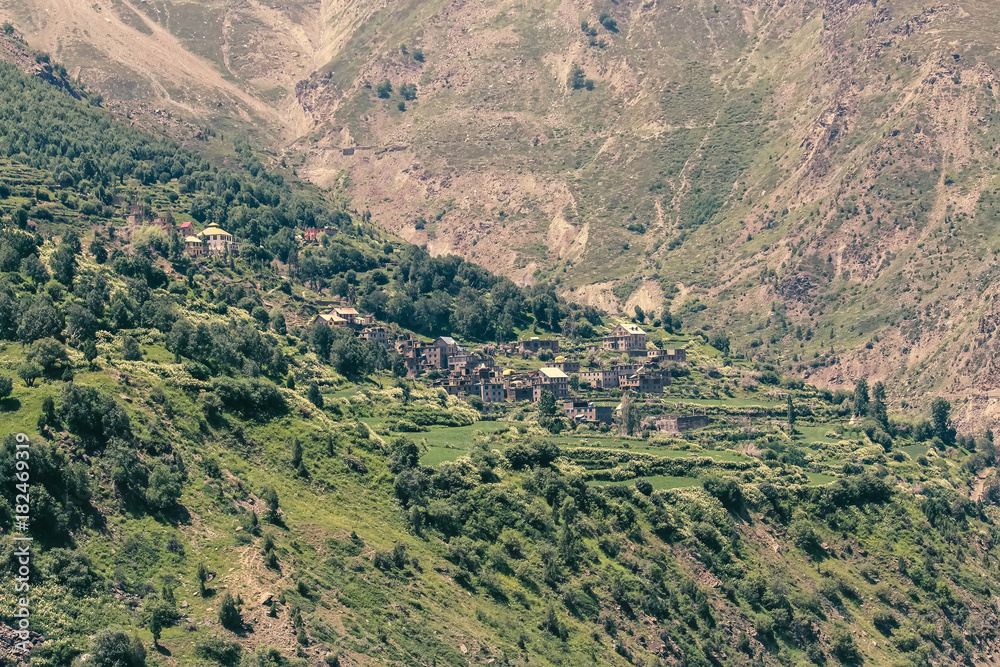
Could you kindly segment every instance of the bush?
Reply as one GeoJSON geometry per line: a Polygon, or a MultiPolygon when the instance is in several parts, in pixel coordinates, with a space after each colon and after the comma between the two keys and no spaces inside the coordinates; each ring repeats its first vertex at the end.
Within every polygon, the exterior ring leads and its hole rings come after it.
{"type": "Polygon", "coordinates": [[[74,383],[68,383],[62,388],[58,413],[69,431],[83,437],[90,437],[104,442],[112,438],[131,438],[131,425],[127,413],[114,400],[91,387],[78,385],[74,383]]]}
{"type": "Polygon", "coordinates": [[[860,654],[855,643],[854,637],[848,629],[841,627],[837,627],[833,632],[831,636],[831,652],[836,659],[843,663],[849,664],[859,661],[860,654]]]}
{"type": "Polygon", "coordinates": [[[164,464],[160,463],[156,465],[149,479],[149,486],[146,490],[146,501],[152,507],[163,510],[173,507],[179,499],[181,494],[181,475],[172,471],[164,464]]]}
{"type": "Polygon", "coordinates": [[[38,364],[47,373],[52,373],[58,366],[68,364],[68,358],[65,346],[58,341],[52,338],[44,338],[34,342],[27,356],[30,361],[38,364]]]}
{"type": "Polygon", "coordinates": [[[272,416],[284,413],[288,408],[284,397],[278,389],[271,382],[257,378],[245,379],[240,380],[228,377],[220,377],[212,381],[213,392],[219,399],[223,407],[247,417],[263,417],[272,416]]]}
{"type": "Polygon", "coordinates": [[[17,369],[18,376],[22,379],[26,387],[32,387],[35,381],[42,376],[44,370],[40,364],[32,361],[27,361],[27,362],[20,364],[17,369]]]}
{"type": "Polygon", "coordinates": [[[144,667],[146,663],[146,651],[141,641],[137,636],[129,634],[124,630],[119,628],[112,628],[99,631],[92,641],[91,654],[80,663],[89,667],[144,667]]]}
{"type": "Polygon", "coordinates": [[[229,592],[226,592],[221,603],[218,618],[223,627],[234,631],[240,629],[243,623],[241,614],[235,600],[229,592]]]}
{"type": "Polygon", "coordinates": [[[100,578],[92,569],[91,562],[85,551],[57,548],[48,552],[47,557],[49,573],[62,585],[77,595],[92,593],[97,582],[100,578]]]}
{"type": "Polygon", "coordinates": [[[123,337],[122,344],[122,354],[124,359],[128,361],[137,361],[143,359],[143,353],[138,342],[134,337],[127,335],[123,337]]]}
{"type": "Polygon", "coordinates": [[[11,378],[5,375],[0,375],[0,399],[7,398],[12,393],[13,387],[13,382],[11,378]]]}
{"type": "Polygon", "coordinates": [[[548,441],[535,441],[527,444],[518,443],[506,449],[504,454],[513,469],[519,470],[535,466],[548,467],[560,454],[559,446],[548,441]]]}
{"type": "Polygon", "coordinates": [[[242,648],[240,644],[234,641],[230,641],[218,636],[212,636],[200,640],[195,644],[194,651],[197,657],[215,662],[226,667],[234,667],[240,663],[242,648]]]}
{"type": "Polygon", "coordinates": [[[739,512],[743,510],[745,502],[743,493],[741,487],[735,480],[729,479],[723,479],[716,477],[709,477],[703,483],[703,488],[706,492],[715,497],[729,510],[735,512],[739,512]]]}

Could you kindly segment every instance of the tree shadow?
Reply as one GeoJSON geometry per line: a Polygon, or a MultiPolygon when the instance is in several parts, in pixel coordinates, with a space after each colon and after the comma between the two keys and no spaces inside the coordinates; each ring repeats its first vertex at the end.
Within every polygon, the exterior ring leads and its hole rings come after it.
{"type": "Polygon", "coordinates": [[[171,651],[166,647],[156,642],[153,647],[155,651],[161,655],[166,656],[172,656],[171,651]]]}
{"type": "Polygon", "coordinates": [[[177,503],[174,507],[157,511],[151,515],[160,522],[164,523],[176,528],[181,525],[191,525],[192,516],[187,508],[177,503]]]}
{"type": "Polygon", "coordinates": [[[0,411],[7,412],[14,412],[19,411],[22,405],[18,398],[11,397],[0,400],[0,411]]]}

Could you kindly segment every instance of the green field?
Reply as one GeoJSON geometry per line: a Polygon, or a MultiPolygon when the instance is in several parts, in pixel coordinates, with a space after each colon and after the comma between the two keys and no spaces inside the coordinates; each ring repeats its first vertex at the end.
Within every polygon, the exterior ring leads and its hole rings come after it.
{"type": "Polygon", "coordinates": [[[914,444],[902,447],[899,449],[907,454],[914,460],[921,456],[926,456],[929,450],[928,446],[924,444],[914,444]]]}
{"type": "MultiPolygon", "coordinates": [[[[652,484],[654,490],[659,490],[692,487],[701,485],[701,481],[695,478],[687,477],[679,477],[660,475],[645,478],[652,484]]],[[[636,480],[632,480],[616,481],[605,481],[595,480],[587,483],[596,486],[633,486],[636,480]]]]}
{"type": "Polygon", "coordinates": [[[838,478],[832,475],[823,473],[809,472],[803,473],[808,477],[810,486],[816,486],[830,483],[837,480],[838,478]]]}
{"type": "Polygon", "coordinates": [[[452,461],[467,453],[465,449],[460,449],[447,447],[431,446],[427,450],[420,458],[421,465],[430,467],[434,467],[445,461],[452,461]]]}
{"type": "Polygon", "coordinates": [[[826,434],[830,432],[841,432],[837,424],[834,423],[815,426],[797,426],[796,430],[799,436],[797,440],[801,437],[806,443],[831,443],[836,442],[836,438],[828,437],[826,434]]]}
{"type": "Polygon", "coordinates": [[[467,449],[472,443],[474,436],[478,433],[488,434],[507,431],[510,424],[493,422],[478,422],[469,426],[447,427],[431,427],[429,431],[410,434],[413,439],[418,442],[426,441],[427,445],[431,447],[447,446],[456,448],[467,449]]]}

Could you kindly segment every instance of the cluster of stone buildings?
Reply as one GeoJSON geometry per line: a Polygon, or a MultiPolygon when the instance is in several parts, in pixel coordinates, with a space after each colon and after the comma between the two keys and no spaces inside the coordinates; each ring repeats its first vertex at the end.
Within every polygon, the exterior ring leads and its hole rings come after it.
{"type": "Polygon", "coordinates": [[[558,355],[549,364],[535,371],[519,372],[512,369],[502,370],[497,366],[494,354],[499,351],[511,355],[534,356],[544,352],[555,354],[559,353],[559,340],[534,337],[494,348],[488,346],[475,354],[461,346],[452,337],[442,336],[429,343],[422,342],[411,334],[406,334],[395,341],[395,349],[403,358],[410,376],[415,377],[432,373],[436,375],[433,385],[445,389],[449,394],[465,398],[477,395],[484,403],[508,401],[540,401],[543,391],[549,391],[561,403],[565,414],[576,421],[610,423],[613,418],[613,407],[575,398],[570,393],[570,375],[578,375],[581,386],[599,390],[619,389],[648,394],[661,394],[671,381],[670,374],[647,365],[665,359],[679,361],[686,360],[684,350],[650,350],[648,357],[645,348],[646,334],[639,327],[620,325],[605,340],[606,349],[633,352],[642,346],[642,358],[607,369],[582,369],[582,363],[558,355]]]}
{"type": "Polygon", "coordinates": [[[662,360],[686,361],[685,350],[645,350],[645,332],[631,325],[620,325],[605,338],[605,349],[628,352],[635,359],[604,369],[585,369],[580,362],[558,356],[549,364],[535,371],[503,370],[497,365],[495,355],[499,352],[515,355],[533,356],[543,352],[559,353],[559,340],[534,337],[498,347],[485,346],[474,352],[460,345],[451,336],[441,336],[431,342],[424,342],[409,332],[393,337],[385,327],[375,325],[372,317],[344,304],[314,318],[310,323],[352,328],[359,338],[378,343],[396,351],[403,358],[409,377],[431,376],[431,384],[461,398],[478,397],[486,404],[503,402],[540,401],[544,391],[550,391],[566,416],[578,422],[611,423],[614,417],[614,407],[576,398],[571,394],[570,375],[578,375],[580,386],[600,390],[622,389],[642,394],[662,394],[671,381],[671,375],[654,367],[662,360]],[[633,354],[641,343],[643,355],[633,354]]]}

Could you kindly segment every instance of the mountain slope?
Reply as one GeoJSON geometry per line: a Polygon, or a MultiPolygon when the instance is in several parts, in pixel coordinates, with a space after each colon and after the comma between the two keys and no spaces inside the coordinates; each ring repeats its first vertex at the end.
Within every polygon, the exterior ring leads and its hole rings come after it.
{"type": "Polygon", "coordinates": [[[231,2],[6,2],[0,11],[114,99],[142,98],[226,130],[252,134],[314,183],[345,191],[380,224],[436,253],[457,252],[524,283],[550,279],[570,298],[612,309],[659,311],[664,302],[690,323],[725,328],[739,351],[779,358],[805,376],[827,383],[844,383],[873,367],[901,399],[932,389],[949,392],[973,415],[992,420],[997,376],[992,366],[995,182],[997,57],[991,26],[1000,10],[990,3],[936,4],[911,0],[760,3],[742,2],[499,3],[231,2]],[[402,99],[402,85],[416,84],[415,100],[402,99]]]}
{"type": "MultiPolygon", "coordinates": [[[[614,392],[579,390],[586,399],[623,408],[620,430],[547,415],[545,402],[489,405],[484,412],[439,390],[406,380],[381,346],[307,322],[326,299],[312,288],[411,303],[407,325],[460,327],[489,340],[471,316],[494,307],[519,320],[564,323],[577,314],[544,291],[522,290],[456,258],[435,259],[384,237],[361,216],[260,165],[245,146],[234,147],[239,160],[222,165],[124,125],[7,64],[0,64],[0,421],[0,478],[10,482],[23,467],[14,433],[29,436],[30,525],[18,526],[16,498],[0,497],[0,585],[15,590],[15,533],[34,537],[29,578],[34,665],[311,665],[516,664],[534,665],[721,664],[989,664],[1000,650],[996,602],[1000,481],[993,438],[955,434],[947,402],[936,401],[931,420],[907,421],[888,408],[879,385],[853,393],[824,391],[747,360],[731,359],[696,334],[650,329],[660,347],[686,347],[688,363],[674,365],[669,395],[632,400],[614,392]],[[232,256],[191,258],[181,253],[177,238],[123,220],[126,205],[141,202],[186,221],[223,223],[246,239],[232,256]],[[709,426],[677,436],[647,427],[665,414],[696,411],[711,417],[709,426]],[[323,243],[304,249],[290,235],[293,224],[333,226],[323,243]]],[[[559,342],[564,353],[581,359],[598,337],[578,326],[559,342]]],[[[9,661],[15,605],[5,605],[0,614],[0,656],[9,661]]],[[[544,362],[500,355],[501,364],[524,371],[544,362]]],[[[622,358],[603,351],[592,359],[607,368],[622,358]]]]}

